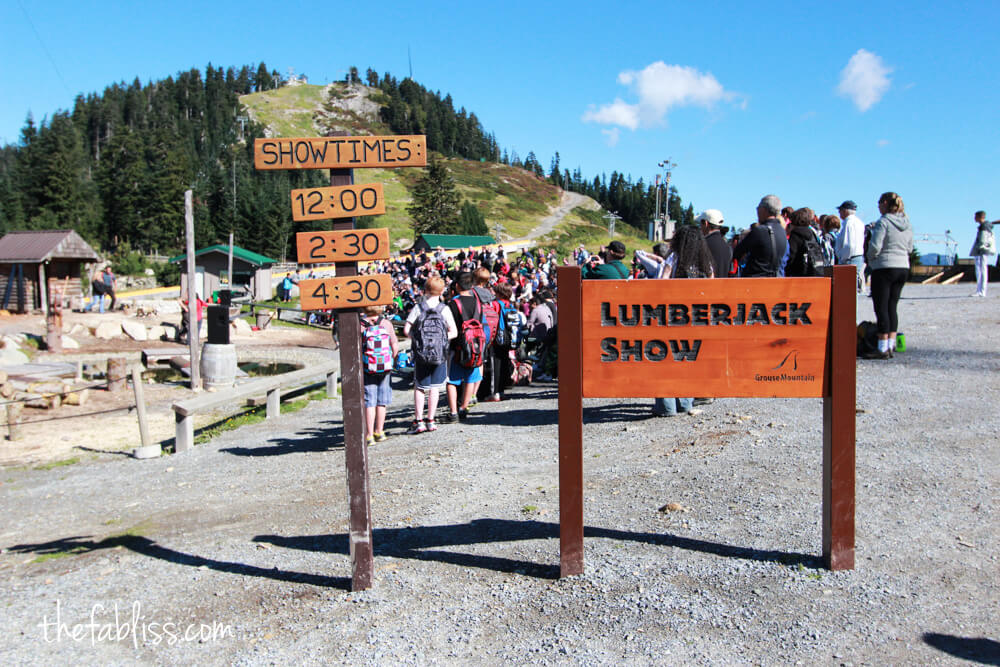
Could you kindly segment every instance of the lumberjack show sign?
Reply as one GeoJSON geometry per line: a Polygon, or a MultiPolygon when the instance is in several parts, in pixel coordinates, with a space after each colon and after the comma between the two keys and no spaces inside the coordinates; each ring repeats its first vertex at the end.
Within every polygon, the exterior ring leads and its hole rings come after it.
{"type": "Polygon", "coordinates": [[[424,136],[327,137],[255,139],[255,168],[262,170],[285,169],[330,169],[330,187],[292,190],[291,194],[292,214],[294,221],[333,220],[331,231],[297,233],[298,263],[305,264],[334,262],[337,277],[299,281],[302,310],[334,310],[339,331],[345,456],[350,511],[349,538],[353,590],[364,590],[371,587],[373,575],[372,527],[367,452],[364,441],[364,424],[360,322],[357,310],[362,306],[390,304],[394,295],[389,275],[358,275],[357,262],[390,258],[388,229],[355,230],[354,216],[384,214],[386,209],[382,184],[354,184],[353,167],[426,167],[426,141],[424,136]]]}
{"type": "Polygon", "coordinates": [[[647,398],[662,396],[823,398],[823,560],[830,570],[854,568],[855,405],[856,379],[855,340],[856,297],[853,266],[837,266],[824,278],[796,278],[653,280],[582,280],[579,267],[558,268],[560,326],[558,331],[561,575],[583,573],[583,518],[582,397],[624,397],[647,398]]]}

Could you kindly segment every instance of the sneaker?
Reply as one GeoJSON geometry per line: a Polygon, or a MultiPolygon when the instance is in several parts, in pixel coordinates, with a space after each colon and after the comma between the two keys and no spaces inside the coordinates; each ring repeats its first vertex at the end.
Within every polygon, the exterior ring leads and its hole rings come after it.
{"type": "Polygon", "coordinates": [[[458,415],[454,413],[446,413],[439,418],[438,421],[443,424],[447,424],[456,423],[458,420],[458,415]]]}
{"type": "Polygon", "coordinates": [[[478,404],[478,400],[475,398],[471,398],[468,404],[468,408],[470,408],[478,404]]]}
{"type": "Polygon", "coordinates": [[[373,435],[368,435],[366,438],[366,446],[370,446],[375,443],[375,439],[373,435]]]}
{"type": "Polygon", "coordinates": [[[691,409],[686,412],[690,416],[696,416],[702,414],[703,414],[704,411],[700,409],[691,409]]]}
{"type": "Polygon", "coordinates": [[[422,433],[428,430],[423,421],[414,420],[411,426],[406,433],[411,434],[417,434],[422,433]]]}
{"type": "Polygon", "coordinates": [[[429,433],[437,430],[437,425],[433,419],[427,419],[426,422],[426,429],[429,433]]]}
{"type": "Polygon", "coordinates": [[[466,421],[468,416],[468,409],[460,409],[457,416],[458,420],[462,422],[466,421]]]}
{"type": "Polygon", "coordinates": [[[386,441],[387,437],[384,431],[382,432],[377,432],[373,434],[376,442],[381,442],[386,441]]]}

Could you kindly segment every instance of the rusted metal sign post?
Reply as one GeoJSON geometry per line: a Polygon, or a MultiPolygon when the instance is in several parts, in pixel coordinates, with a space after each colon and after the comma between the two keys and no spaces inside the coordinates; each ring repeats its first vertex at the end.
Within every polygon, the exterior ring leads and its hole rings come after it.
{"type": "Polygon", "coordinates": [[[296,241],[299,264],[335,262],[336,278],[304,280],[299,283],[302,310],[335,310],[339,332],[344,436],[350,518],[349,540],[352,569],[352,591],[370,589],[373,577],[372,526],[367,451],[364,440],[364,421],[361,333],[358,308],[368,305],[392,303],[393,294],[391,280],[387,275],[358,276],[357,262],[390,258],[388,229],[355,230],[355,215],[381,215],[385,210],[383,187],[379,184],[354,185],[353,167],[426,167],[426,140],[421,136],[352,137],[342,135],[319,138],[255,139],[255,168],[260,169],[330,169],[330,187],[293,190],[291,194],[293,221],[332,219],[333,231],[297,233],[296,241]]]}
{"type": "Polygon", "coordinates": [[[832,571],[854,568],[856,362],[855,357],[855,267],[837,266],[824,278],[808,278],[654,281],[582,281],[580,267],[558,268],[560,320],[566,325],[559,327],[559,431],[561,576],[583,573],[583,500],[582,397],[700,396],[705,397],[823,397],[823,560],[832,571]]]}

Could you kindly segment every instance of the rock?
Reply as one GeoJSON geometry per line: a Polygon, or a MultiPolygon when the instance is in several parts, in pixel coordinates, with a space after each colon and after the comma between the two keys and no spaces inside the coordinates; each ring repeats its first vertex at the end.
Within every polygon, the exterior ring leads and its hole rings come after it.
{"type": "Polygon", "coordinates": [[[93,334],[95,337],[103,339],[111,339],[119,337],[122,333],[122,328],[121,324],[109,321],[105,321],[100,324],[94,329],[93,334]]]}
{"type": "Polygon", "coordinates": [[[0,366],[12,366],[25,364],[29,363],[29,358],[15,346],[9,345],[3,348],[0,352],[0,366]]]}
{"type": "Polygon", "coordinates": [[[249,335],[253,333],[251,326],[244,318],[239,318],[231,321],[231,326],[235,334],[242,335],[249,335]]]}
{"type": "Polygon", "coordinates": [[[144,341],[148,340],[146,328],[144,325],[134,320],[126,319],[121,322],[121,328],[131,339],[138,341],[144,341]]]}
{"type": "Polygon", "coordinates": [[[157,444],[148,446],[135,448],[132,451],[132,456],[137,459],[146,459],[157,458],[162,455],[162,450],[161,445],[157,444]]]}
{"type": "Polygon", "coordinates": [[[62,347],[65,349],[80,349],[80,344],[76,340],[66,335],[62,336],[62,347]]]}

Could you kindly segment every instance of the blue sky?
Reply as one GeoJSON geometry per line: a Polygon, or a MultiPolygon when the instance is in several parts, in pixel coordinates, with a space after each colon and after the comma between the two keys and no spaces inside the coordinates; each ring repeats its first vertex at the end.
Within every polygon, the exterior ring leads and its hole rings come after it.
{"type": "Polygon", "coordinates": [[[557,150],[564,168],[579,168],[589,177],[616,170],[651,182],[665,157],[676,162],[672,182],[696,209],[718,208],[733,227],[750,223],[759,197],[773,192],[789,205],[833,213],[840,201],[853,198],[866,222],[877,218],[877,197],[886,190],[900,192],[917,233],[921,252],[943,252],[944,247],[921,241],[919,235],[951,232],[966,257],[974,235],[973,212],[979,208],[1000,219],[999,59],[994,32],[1000,25],[1000,2],[946,3],[723,3],[622,2],[618,3],[470,2],[295,3],[89,2],[10,0],[0,5],[0,91],[0,142],[15,142],[29,110],[37,122],[57,109],[69,109],[76,94],[102,90],[113,81],[155,80],[191,67],[243,65],[263,61],[272,69],[308,74],[311,84],[342,78],[349,66],[407,76],[409,47],[415,80],[475,112],[502,145],[524,156],[532,150],[546,168],[557,150]]]}

